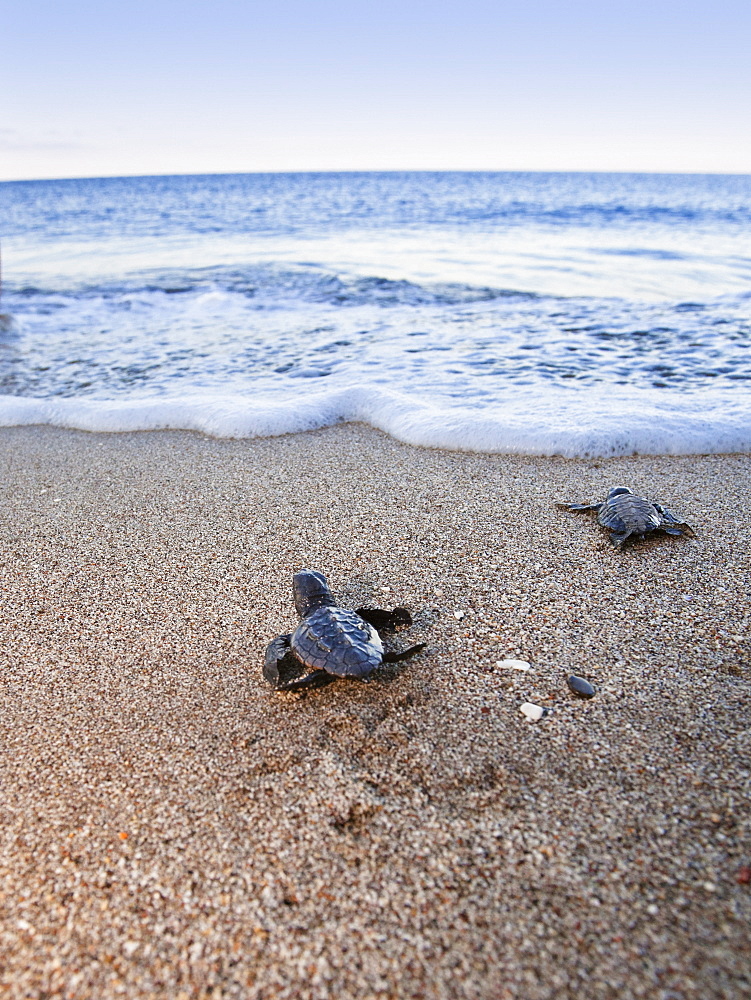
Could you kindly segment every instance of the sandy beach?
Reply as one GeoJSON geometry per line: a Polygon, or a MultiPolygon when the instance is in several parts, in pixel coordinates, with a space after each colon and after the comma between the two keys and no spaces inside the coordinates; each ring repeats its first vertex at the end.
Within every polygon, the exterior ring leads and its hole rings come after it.
{"type": "Polygon", "coordinates": [[[0,990],[7,998],[371,998],[736,1000],[751,993],[751,711],[749,617],[751,457],[726,455],[575,460],[453,453],[409,447],[365,426],[353,424],[274,439],[216,440],[185,432],[97,435],[39,427],[0,429],[2,563],[0,761],[0,990]],[[296,624],[290,576],[303,565],[323,570],[343,605],[408,606],[415,623],[396,643],[428,642],[419,657],[381,668],[367,684],[345,680],[306,694],[277,694],[260,673],[265,645],[296,624]],[[590,515],[557,510],[554,500],[596,500],[621,483],[662,503],[694,525],[695,539],[655,536],[618,553],[590,515]],[[597,696],[581,701],[566,686],[571,672],[591,680],[597,696]],[[527,700],[553,711],[535,724],[519,712],[527,700]],[[509,657],[530,662],[526,673],[497,665],[509,657]]]}

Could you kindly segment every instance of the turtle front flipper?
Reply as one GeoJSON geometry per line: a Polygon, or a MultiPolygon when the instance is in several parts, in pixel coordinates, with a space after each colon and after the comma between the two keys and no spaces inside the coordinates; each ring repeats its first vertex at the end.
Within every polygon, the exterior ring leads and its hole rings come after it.
{"type": "MultiPolygon", "coordinates": [[[[410,627],[413,623],[412,616],[406,608],[397,607],[390,611],[374,608],[359,608],[355,613],[374,627],[379,634],[395,632],[399,628],[410,627]]],[[[408,658],[418,653],[426,647],[427,643],[421,643],[412,646],[402,652],[394,651],[385,651],[382,658],[382,662],[387,663],[397,662],[408,658]]]]}
{"type": "Polygon", "coordinates": [[[300,664],[292,655],[290,647],[291,634],[277,636],[267,647],[263,668],[263,674],[266,680],[276,688],[278,688],[288,682],[289,678],[300,672],[300,664]]]}
{"type": "Polygon", "coordinates": [[[570,511],[595,511],[599,512],[603,505],[603,502],[589,504],[573,503],[566,501],[557,501],[555,505],[560,508],[566,509],[570,511]]]}
{"type": "Polygon", "coordinates": [[[414,623],[408,609],[397,607],[391,611],[375,608],[360,608],[356,610],[356,614],[374,627],[379,632],[395,632],[397,628],[409,627],[414,623]]]}
{"type": "Polygon", "coordinates": [[[324,686],[336,678],[323,670],[314,670],[303,676],[299,676],[305,667],[294,655],[291,648],[291,634],[277,636],[268,646],[266,650],[263,672],[265,678],[278,691],[293,691],[324,686]]]}

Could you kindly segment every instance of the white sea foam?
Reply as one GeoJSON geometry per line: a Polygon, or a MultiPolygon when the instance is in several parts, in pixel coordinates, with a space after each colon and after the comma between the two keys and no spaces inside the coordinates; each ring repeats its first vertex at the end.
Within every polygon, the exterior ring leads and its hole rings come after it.
{"type": "Polygon", "coordinates": [[[106,400],[72,398],[40,399],[0,395],[0,426],[44,424],[97,432],[145,431],[159,429],[185,429],[225,438],[248,438],[306,431],[340,422],[363,421],[409,444],[466,451],[586,457],[634,454],[689,454],[751,451],[751,414],[747,405],[703,393],[701,409],[693,399],[661,406],[634,393],[623,393],[618,400],[594,397],[592,393],[566,395],[550,392],[546,400],[517,398],[480,412],[459,407],[442,409],[382,388],[352,388],[288,398],[280,395],[252,399],[212,395],[106,400]]]}

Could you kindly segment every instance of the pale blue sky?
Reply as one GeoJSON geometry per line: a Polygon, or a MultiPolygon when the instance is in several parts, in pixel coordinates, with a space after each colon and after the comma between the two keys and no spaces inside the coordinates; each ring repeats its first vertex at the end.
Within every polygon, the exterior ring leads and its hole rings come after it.
{"type": "Polygon", "coordinates": [[[751,0],[531,0],[508,3],[503,0],[274,0],[221,0],[191,5],[175,0],[0,0],[0,179],[131,174],[278,170],[449,169],[611,170],[751,172],[751,0]]]}

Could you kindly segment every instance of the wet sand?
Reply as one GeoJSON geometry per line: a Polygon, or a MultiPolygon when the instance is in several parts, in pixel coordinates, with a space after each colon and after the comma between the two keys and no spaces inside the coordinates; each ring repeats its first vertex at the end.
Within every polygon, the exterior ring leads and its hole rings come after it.
{"type": "Polygon", "coordinates": [[[274,439],[222,442],[183,432],[99,435],[36,427],[1,429],[0,988],[8,998],[385,998],[734,1000],[751,992],[751,725],[749,610],[750,456],[636,457],[596,461],[461,454],[411,448],[360,424],[274,439]],[[291,573],[305,564],[324,571],[343,604],[410,607],[416,623],[396,643],[428,642],[424,654],[383,668],[368,684],[345,680],[303,695],[275,693],[260,674],[263,651],[270,638],[295,626],[291,573]],[[695,525],[696,539],[656,536],[616,553],[592,516],[557,510],[555,499],[598,499],[619,483],[660,501],[695,525]],[[592,700],[577,699],[565,685],[570,672],[589,678],[598,691],[592,700]],[[518,709],[526,700],[554,710],[536,724],[518,709]],[[531,662],[527,673],[496,665],[509,656],[531,662]]]}

